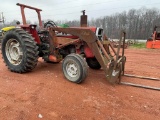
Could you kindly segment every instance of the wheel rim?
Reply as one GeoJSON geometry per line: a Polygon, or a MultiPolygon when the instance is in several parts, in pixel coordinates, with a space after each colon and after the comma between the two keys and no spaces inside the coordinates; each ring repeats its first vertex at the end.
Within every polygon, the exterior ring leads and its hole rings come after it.
{"type": "Polygon", "coordinates": [[[78,75],[78,68],[77,64],[72,62],[68,62],[66,66],[66,70],[67,74],[71,77],[77,77],[78,75]]]}
{"type": "Polygon", "coordinates": [[[19,65],[21,63],[23,54],[21,46],[17,40],[15,39],[9,39],[6,44],[5,51],[6,51],[6,55],[10,63],[12,63],[14,65],[19,65]]]}

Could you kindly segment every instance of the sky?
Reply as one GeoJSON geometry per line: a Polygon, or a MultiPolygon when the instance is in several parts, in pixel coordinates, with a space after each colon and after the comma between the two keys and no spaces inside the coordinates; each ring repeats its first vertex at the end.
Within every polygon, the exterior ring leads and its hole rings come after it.
{"type": "MultiPolygon", "coordinates": [[[[131,8],[138,9],[143,7],[150,8],[159,8],[160,4],[160,0],[0,0],[0,13],[2,13],[2,11],[5,18],[5,22],[11,22],[9,21],[17,20],[22,21],[20,9],[21,8],[15,4],[19,3],[42,9],[41,16],[43,21],[49,19],[54,20],[64,20],[62,21],[69,20],[79,20],[82,13],[81,12],[82,10],[86,10],[86,14],[88,15],[88,19],[96,18],[105,16],[117,13],[118,12],[129,11],[127,10],[133,9],[131,8]]],[[[36,11],[30,10],[26,8],[25,11],[27,20],[29,20],[33,23],[38,20],[36,11]]]]}

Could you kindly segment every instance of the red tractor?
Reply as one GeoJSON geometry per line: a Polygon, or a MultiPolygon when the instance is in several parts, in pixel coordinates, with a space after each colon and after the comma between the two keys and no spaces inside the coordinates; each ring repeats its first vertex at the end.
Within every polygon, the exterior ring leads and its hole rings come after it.
{"type": "Polygon", "coordinates": [[[160,28],[160,26],[155,26],[151,37],[147,40],[146,44],[146,48],[151,48],[160,49],[160,31],[157,30],[160,28]]]}
{"type": "MultiPolygon", "coordinates": [[[[63,28],[57,27],[55,23],[51,21],[44,23],[44,27],[42,24],[40,12],[42,10],[37,8],[17,3],[18,6],[20,6],[21,10],[23,25],[20,26],[20,28],[14,28],[8,31],[5,35],[2,41],[2,54],[4,61],[8,67],[12,72],[23,73],[31,71],[36,67],[39,57],[41,57],[47,62],[52,62],[57,63],[63,60],[62,67],[64,75],[68,80],[76,83],[80,83],[86,78],[87,74],[88,66],[93,69],[98,69],[103,68],[103,69],[108,80],[112,82],[115,82],[120,79],[121,76],[124,72],[124,67],[126,59],[124,55],[124,47],[123,45],[122,55],[119,55],[120,47],[117,48],[117,53],[108,40],[103,40],[103,28],[89,27],[67,28],[63,28]],[[26,22],[24,11],[25,8],[33,9],[37,12],[38,16],[39,24],[40,28],[41,29],[37,30],[37,26],[32,24],[28,25],[26,22]]],[[[122,43],[122,37],[125,44],[125,32],[122,32],[122,36],[119,43],[122,43]]]]}

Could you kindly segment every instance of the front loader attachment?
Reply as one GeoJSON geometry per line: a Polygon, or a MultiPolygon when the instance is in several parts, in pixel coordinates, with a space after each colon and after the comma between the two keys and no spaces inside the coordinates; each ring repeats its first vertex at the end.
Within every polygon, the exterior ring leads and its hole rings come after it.
{"type": "Polygon", "coordinates": [[[49,32],[52,39],[51,41],[52,43],[51,50],[53,50],[55,46],[54,45],[56,42],[55,31],[57,32],[61,32],[65,34],[71,34],[78,37],[80,41],[85,41],[91,50],[103,69],[105,73],[107,80],[112,83],[120,82],[121,75],[124,73],[124,67],[126,59],[126,58],[124,55],[124,47],[123,45],[122,51],[122,55],[120,55],[120,50],[122,39],[124,44],[125,42],[125,33],[126,32],[122,31],[121,36],[119,43],[119,45],[116,51],[111,44],[110,41],[106,40],[99,40],[95,34],[95,33],[90,30],[91,29],[83,28],[57,28],[51,27],[53,28],[50,28],[49,32]]]}

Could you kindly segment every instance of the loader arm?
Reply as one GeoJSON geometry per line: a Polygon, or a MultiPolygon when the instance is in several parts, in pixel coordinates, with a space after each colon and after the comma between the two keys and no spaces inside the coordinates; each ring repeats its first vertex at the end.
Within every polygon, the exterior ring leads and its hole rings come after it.
{"type": "Polygon", "coordinates": [[[53,33],[50,34],[54,34],[54,31],[62,32],[67,34],[71,34],[75,36],[76,36],[80,37],[78,38],[86,42],[90,48],[100,64],[104,70],[107,75],[108,73],[108,71],[104,62],[103,57],[100,52],[99,48],[97,44],[97,38],[95,34],[95,33],[88,29],[71,28],[70,28],[50,28],[53,29],[49,31],[53,33]]]}
{"type": "MultiPolygon", "coordinates": [[[[53,40],[51,41],[55,42],[56,38],[54,37],[55,31],[62,32],[62,33],[71,34],[75,36],[78,36],[80,40],[82,40],[86,42],[92,51],[98,61],[103,69],[107,78],[110,82],[115,83],[119,76],[120,70],[124,67],[120,68],[117,68],[117,66],[120,67],[119,63],[123,61],[121,60],[125,60],[124,59],[123,57],[119,57],[119,49],[117,52],[118,54],[116,54],[116,60],[110,55],[107,52],[103,44],[100,40],[97,39],[97,37],[94,32],[89,29],[85,28],[56,28],[52,27],[49,32],[52,37],[53,40]],[[114,75],[113,73],[114,70],[114,75]]],[[[109,42],[108,43],[109,45],[109,42]]]]}

